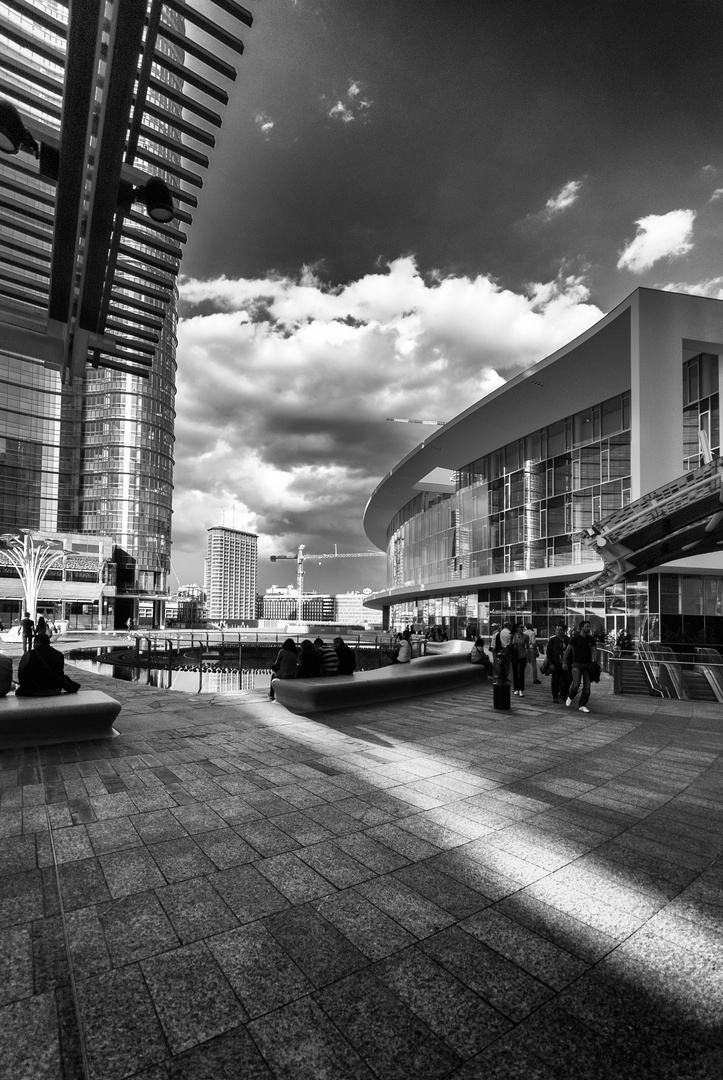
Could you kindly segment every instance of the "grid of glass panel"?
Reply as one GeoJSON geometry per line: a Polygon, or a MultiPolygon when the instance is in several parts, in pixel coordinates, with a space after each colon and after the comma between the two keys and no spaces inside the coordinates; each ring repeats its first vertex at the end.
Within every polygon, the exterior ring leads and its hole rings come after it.
{"type": "Polygon", "coordinates": [[[700,431],[705,432],[713,455],[720,455],[719,360],[718,355],[702,353],[684,362],[683,367],[683,414],[684,470],[688,471],[696,469],[704,463],[700,447],[700,431]]]}
{"type": "Polygon", "coordinates": [[[595,554],[575,539],[575,534],[630,502],[630,394],[625,392],[535,431],[459,469],[455,495],[421,493],[397,514],[388,528],[389,587],[403,587],[498,574],[580,564],[595,560],[595,554]]]}

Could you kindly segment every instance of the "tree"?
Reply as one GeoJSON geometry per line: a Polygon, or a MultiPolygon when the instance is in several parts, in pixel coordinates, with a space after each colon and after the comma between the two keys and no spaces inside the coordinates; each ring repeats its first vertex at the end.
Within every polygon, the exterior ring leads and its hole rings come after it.
{"type": "Polygon", "coordinates": [[[25,609],[33,618],[36,612],[40,586],[51,568],[65,558],[65,549],[57,546],[63,542],[51,537],[35,537],[29,529],[20,529],[21,536],[9,533],[0,536],[5,545],[4,553],[18,572],[23,587],[25,602],[25,609]]]}

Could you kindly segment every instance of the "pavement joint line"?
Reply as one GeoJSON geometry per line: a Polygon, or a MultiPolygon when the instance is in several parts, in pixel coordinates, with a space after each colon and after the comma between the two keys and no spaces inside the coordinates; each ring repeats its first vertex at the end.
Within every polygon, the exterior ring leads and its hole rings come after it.
{"type": "MultiPolygon", "coordinates": [[[[91,1075],[84,1028],[78,995],[73,962],[59,872],[56,850],[53,835],[53,831],[47,802],[44,798],[44,807],[54,871],[65,950],[74,1009],[76,1020],[81,1056],[85,1080],[91,1080],[91,1075]]],[[[35,745],[35,750],[38,769],[39,784],[42,783],[42,767],[40,756],[39,746],[35,745]]]]}

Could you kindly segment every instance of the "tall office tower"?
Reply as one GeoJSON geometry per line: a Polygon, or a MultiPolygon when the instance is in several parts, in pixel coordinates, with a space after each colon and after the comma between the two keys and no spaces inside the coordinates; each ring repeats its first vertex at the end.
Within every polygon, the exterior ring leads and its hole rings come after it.
{"type": "Polygon", "coordinates": [[[28,0],[0,8],[0,528],[111,536],[116,587],[111,621],[162,624],[170,561],[176,353],[176,281],[188,225],[222,118],[218,110],[229,101],[223,84],[237,75],[231,61],[244,50],[234,22],[251,26],[251,14],[233,0],[211,0],[202,7],[163,0],[28,0]]]}
{"type": "Polygon", "coordinates": [[[254,619],[256,611],[257,554],[257,535],[225,527],[214,527],[209,529],[205,578],[208,619],[215,622],[254,619]]]}

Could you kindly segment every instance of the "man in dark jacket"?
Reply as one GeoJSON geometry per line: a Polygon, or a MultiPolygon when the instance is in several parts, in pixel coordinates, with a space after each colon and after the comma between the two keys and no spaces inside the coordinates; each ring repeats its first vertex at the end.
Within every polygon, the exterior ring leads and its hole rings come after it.
{"type": "Polygon", "coordinates": [[[35,627],[34,623],[28,611],[26,611],[20,623],[22,633],[23,653],[31,650],[35,627]]]}
{"type": "Polygon", "coordinates": [[[338,658],[338,674],[343,675],[348,675],[353,674],[356,669],[356,659],[354,651],[347,645],[346,645],[341,637],[336,637],[333,642],[335,651],[338,658]]]}
{"type": "Polygon", "coordinates": [[[51,647],[50,640],[46,634],[36,634],[34,648],[24,653],[19,662],[18,669],[18,686],[16,696],[41,696],[59,694],[62,688],[64,661],[63,653],[51,647]]]}
{"type": "Polygon", "coordinates": [[[590,695],[592,666],[597,663],[597,653],[590,622],[586,621],[580,623],[579,632],[573,635],[565,652],[563,667],[566,672],[572,665],[572,681],[565,704],[568,708],[572,705],[582,682],[582,692],[579,700],[578,711],[586,713],[590,711],[587,706],[590,695]]]}
{"type": "Polygon", "coordinates": [[[571,681],[571,676],[568,670],[563,670],[564,657],[569,641],[564,623],[558,623],[555,627],[555,634],[548,641],[546,651],[546,660],[550,670],[552,699],[556,703],[566,699],[571,681]]]}

